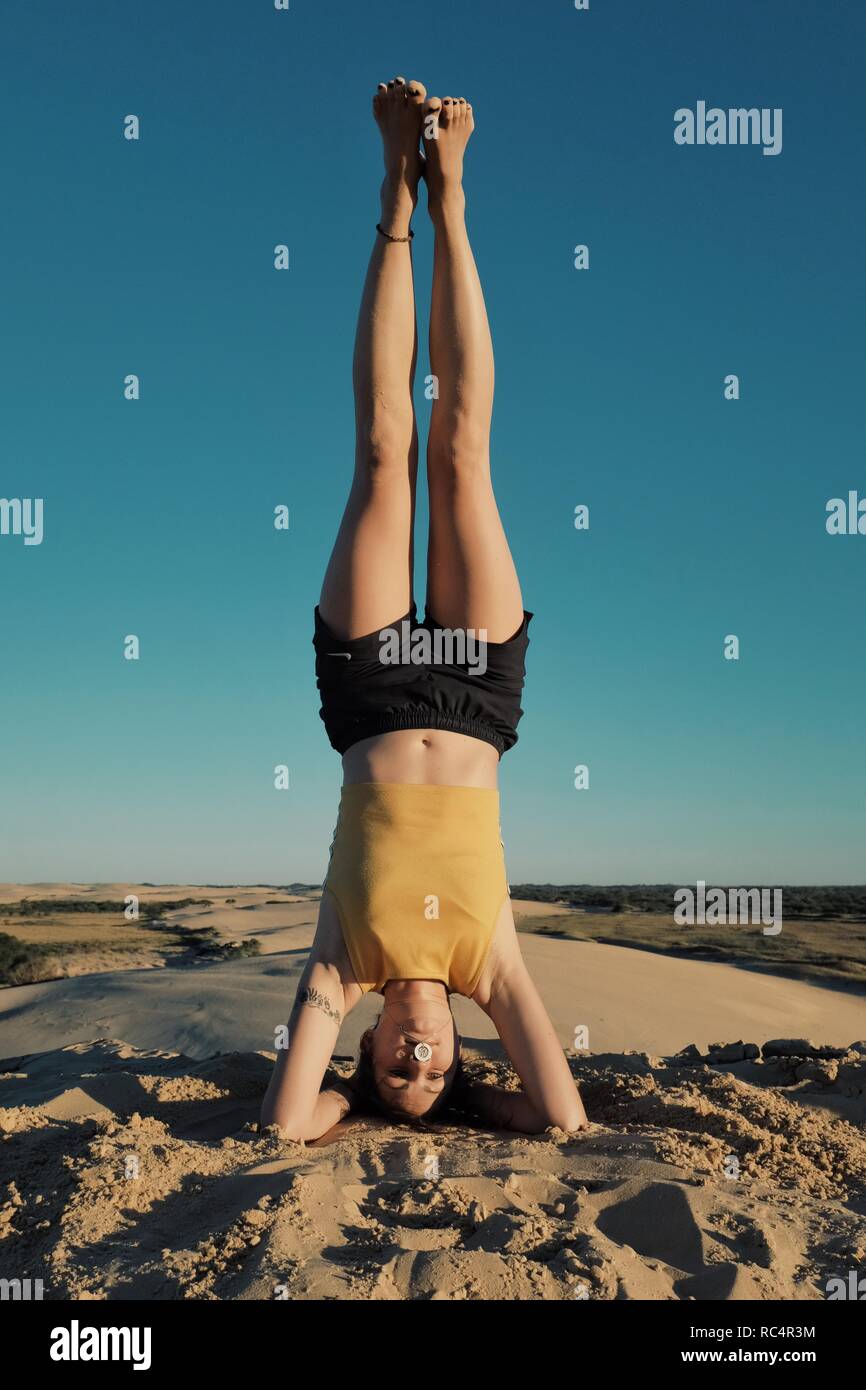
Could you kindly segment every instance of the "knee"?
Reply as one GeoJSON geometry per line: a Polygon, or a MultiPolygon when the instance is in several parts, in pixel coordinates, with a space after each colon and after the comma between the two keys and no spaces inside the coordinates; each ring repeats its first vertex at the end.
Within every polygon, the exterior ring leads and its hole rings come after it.
{"type": "Polygon", "coordinates": [[[365,476],[375,480],[390,478],[396,474],[406,475],[413,448],[412,428],[391,420],[373,422],[370,426],[359,429],[356,442],[356,469],[365,476]]]}
{"type": "Polygon", "coordinates": [[[489,448],[486,433],[469,429],[451,434],[445,439],[431,439],[428,446],[428,467],[435,476],[453,487],[477,484],[489,480],[489,448]]]}

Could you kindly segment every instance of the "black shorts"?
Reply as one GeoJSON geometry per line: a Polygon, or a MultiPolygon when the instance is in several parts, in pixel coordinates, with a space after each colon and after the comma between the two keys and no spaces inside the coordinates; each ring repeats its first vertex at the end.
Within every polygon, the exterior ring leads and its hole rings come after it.
{"type": "MultiPolygon", "coordinates": [[[[320,711],[331,744],[341,755],[362,739],[401,729],[438,728],[471,736],[492,744],[501,755],[517,742],[517,725],[523,713],[520,703],[524,682],[530,613],[525,612],[520,629],[507,642],[467,645],[434,622],[428,612],[419,624],[414,603],[409,613],[382,629],[348,641],[335,636],[315,609],[316,677],[322,703],[320,711]],[[389,630],[400,636],[399,662],[385,661],[383,633],[389,630]]],[[[392,656],[398,644],[391,638],[392,656]]]]}

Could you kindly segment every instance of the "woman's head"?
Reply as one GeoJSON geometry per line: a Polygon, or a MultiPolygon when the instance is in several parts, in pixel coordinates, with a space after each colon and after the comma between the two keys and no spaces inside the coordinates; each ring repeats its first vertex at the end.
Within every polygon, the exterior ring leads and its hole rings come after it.
{"type": "Polygon", "coordinates": [[[353,1081],[360,1098],[373,1108],[394,1118],[413,1121],[429,1118],[445,1106],[461,1070],[459,1040],[444,986],[428,981],[388,982],[385,988],[385,1005],[374,1027],[367,1029],[361,1038],[359,1062],[353,1081]]]}

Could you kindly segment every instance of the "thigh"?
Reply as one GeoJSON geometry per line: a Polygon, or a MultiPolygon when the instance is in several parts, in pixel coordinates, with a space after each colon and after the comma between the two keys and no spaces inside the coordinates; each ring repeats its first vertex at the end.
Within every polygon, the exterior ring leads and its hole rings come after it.
{"type": "Polygon", "coordinates": [[[380,629],[410,609],[412,585],[412,547],[414,488],[405,461],[401,470],[356,474],[324,579],[319,603],[320,615],[338,637],[349,640],[380,629]]]}
{"type": "Polygon", "coordinates": [[[506,642],[517,632],[523,620],[523,602],[518,578],[495,498],[489,475],[457,477],[430,474],[430,528],[428,552],[427,606],[429,614],[444,627],[487,629],[487,640],[496,643],[506,642]]]}

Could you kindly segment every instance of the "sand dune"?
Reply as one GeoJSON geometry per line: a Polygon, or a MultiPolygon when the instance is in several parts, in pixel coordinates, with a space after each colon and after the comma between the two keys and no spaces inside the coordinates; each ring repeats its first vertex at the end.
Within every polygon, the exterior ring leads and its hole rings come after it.
{"type": "MultiPolygon", "coordinates": [[[[46,1298],[629,1299],[821,1299],[829,1277],[843,1276],[866,1258],[866,1041],[866,1007],[860,996],[728,966],[552,937],[523,937],[524,952],[582,1089],[593,1127],[577,1137],[553,1130],[533,1138],[451,1124],[412,1130],[366,1119],[351,1122],[306,1148],[254,1127],[270,1068],[273,1031],[284,1019],[312,939],[315,904],[308,898],[268,907],[257,889],[245,913],[241,890],[225,890],[207,911],[221,930],[262,940],[261,957],[84,976],[0,992],[0,1277],[43,1277],[46,1298]],[[573,1052],[574,1029],[588,1026],[590,1052],[573,1052]],[[763,1047],[709,1050],[725,1039],[763,1047]]],[[[454,1003],[470,1069],[481,1079],[514,1084],[488,1019],[467,1000],[454,1003]]],[[[345,1075],[360,1033],[380,1007],[372,995],[343,1024],[334,1067],[345,1075]]]]}
{"type": "MultiPolygon", "coordinates": [[[[669,1055],[694,1042],[702,1051],[718,1040],[758,1041],[779,1037],[812,1037],[837,1046],[866,1036],[866,1006],[861,996],[720,964],[677,959],[621,947],[524,935],[521,945],[527,964],[540,989],[563,1046],[573,1045],[576,1026],[588,1026],[590,1051],[634,1050],[669,1055]]],[[[0,1058],[99,1037],[122,1038],[138,1048],[179,1050],[196,1059],[222,1052],[267,1049],[285,1018],[313,936],[313,926],[279,929],[280,950],[262,956],[215,964],[113,972],[0,990],[0,1058]]],[[[468,1000],[454,998],[455,1017],[466,1044],[485,1050],[497,1036],[488,1018],[468,1000]]],[[[370,995],[349,1015],[339,1036],[338,1051],[350,1053],[381,1005],[370,995]]]]}
{"type": "MultiPolygon", "coordinates": [[[[819,1299],[826,1279],[855,1266],[866,1253],[864,1210],[866,1151],[862,1125],[866,1076],[866,1046],[837,1060],[753,1061],[744,1080],[713,1068],[616,1055],[574,1060],[595,1125],[580,1137],[552,1131],[536,1139],[446,1125],[415,1133],[365,1119],[339,1130],[326,1142],[304,1147],[251,1129],[271,1062],[259,1053],[234,1054],[202,1061],[100,1041],[22,1059],[4,1080],[0,1272],[43,1277],[48,1298],[538,1299],[819,1299]],[[833,1117],[834,1098],[857,1102],[860,1126],[833,1117]]],[[[482,1060],[479,1071],[502,1080],[503,1065],[482,1060]]]]}

